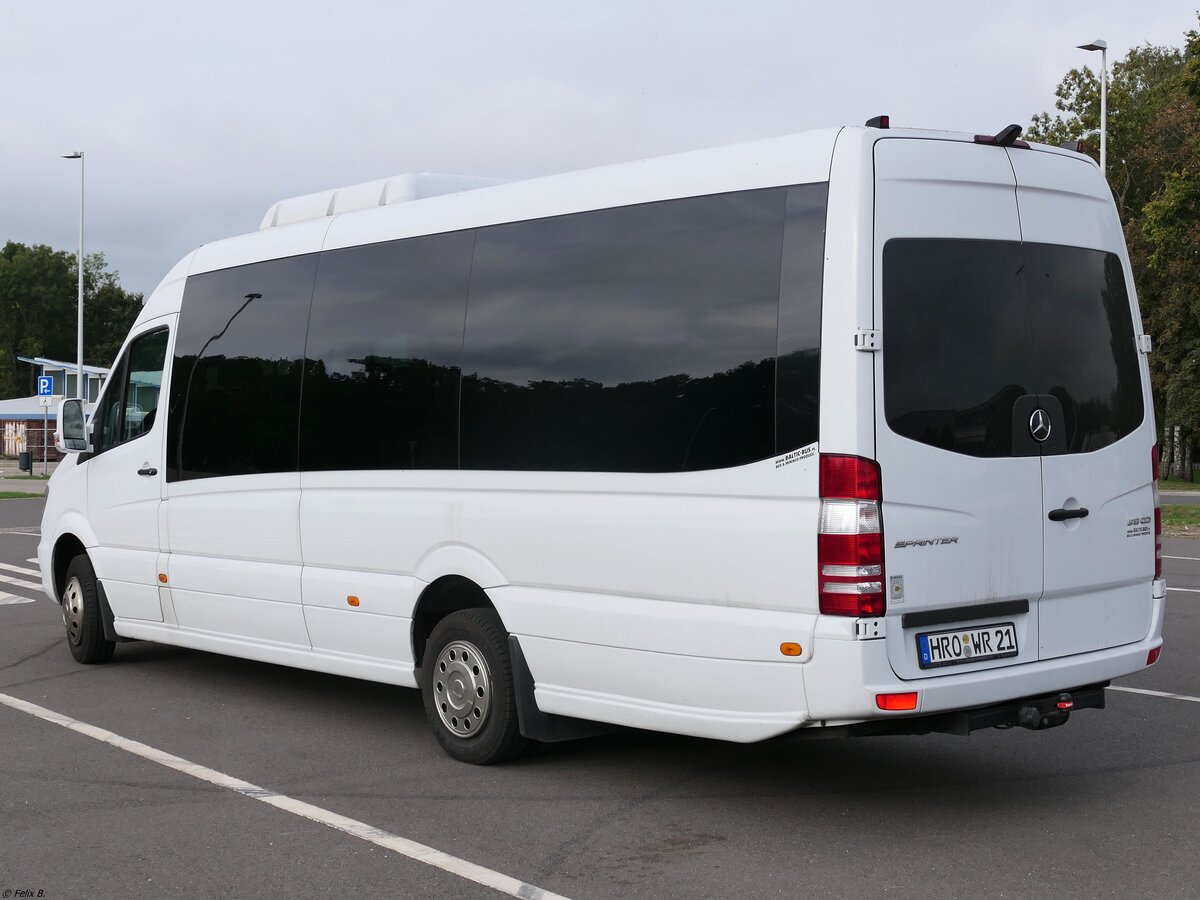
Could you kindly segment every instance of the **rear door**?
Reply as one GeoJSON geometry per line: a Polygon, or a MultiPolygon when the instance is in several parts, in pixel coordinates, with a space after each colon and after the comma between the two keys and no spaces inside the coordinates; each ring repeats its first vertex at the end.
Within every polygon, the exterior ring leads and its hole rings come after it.
{"type": "Polygon", "coordinates": [[[1008,150],[1017,180],[1017,198],[1024,241],[1025,280],[1038,350],[1036,364],[1041,393],[1053,399],[1046,407],[1050,427],[1062,433],[1042,443],[1043,523],[1045,538],[1044,589],[1039,608],[1040,658],[1047,659],[1143,640],[1150,626],[1154,549],[1151,453],[1154,437],[1145,396],[1146,362],[1136,345],[1141,328],[1129,300],[1133,295],[1119,221],[1105,182],[1091,161],[1047,152],[1008,150]]]}
{"type": "Polygon", "coordinates": [[[1038,392],[1032,376],[1031,327],[1021,288],[1021,233],[1012,167],[1001,148],[947,141],[884,139],[875,144],[875,327],[882,329],[882,349],[875,354],[877,456],[883,472],[883,523],[890,626],[886,638],[892,668],[902,678],[932,677],[1037,660],[1039,651],[1037,607],[1043,586],[1043,526],[1040,460],[1035,446],[1023,455],[1014,453],[1026,407],[1038,392]],[[919,634],[959,640],[976,628],[969,662],[949,665],[937,654],[922,656],[919,634]]]}

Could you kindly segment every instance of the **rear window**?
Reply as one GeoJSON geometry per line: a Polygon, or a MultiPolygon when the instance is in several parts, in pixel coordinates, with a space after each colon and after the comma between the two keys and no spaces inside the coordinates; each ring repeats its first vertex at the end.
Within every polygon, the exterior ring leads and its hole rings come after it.
{"type": "Polygon", "coordinates": [[[1053,452],[1086,452],[1103,448],[1136,430],[1145,416],[1132,319],[1122,266],[1115,254],[1075,247],[1010,242],[931,239],[898,239],[887,242],[883,253],[884,415],[893,432],[922,443],[976,457],[1011,456],[1023,440],[1022,397],[1051,396],[1058,404],[1040,403],[1053,410],[1065,437],[1053,452]]]}

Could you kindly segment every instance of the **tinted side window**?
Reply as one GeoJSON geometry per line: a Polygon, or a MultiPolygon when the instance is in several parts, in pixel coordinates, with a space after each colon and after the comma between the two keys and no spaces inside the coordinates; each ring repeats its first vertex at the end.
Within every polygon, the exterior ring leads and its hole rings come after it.
{"type": "Polygon", "coordinates": [[[883,256],[884,407],[887,422],[895,433],[929,445],[976,457],[1011,456],[1014,401],[1022,395],[1036,393],[1028,309],[1021,280],[1021,249],[1018,243],[990,241],[895,239],[885,245],[883,256]]]}
{"type": "Polygon", "coordinates": [[[819,361],[824,243],[828,190],[827,182],[788,188],[780,287],[778,354],[776,381],[776,454],[782,454],[818,441],[819,361]]]}
{"type": "Polygon", "coordinates": [[[473,231],[329,251],[320,256],[308,335],[301,426],[300,461],[303,470],[458,468],[458,395],[461,352],[473,231]],[[371,439],[361,440],[352,431],[370,422],[371,439]]]}
{"type": "Polygon", "coordinates": [[[1126,282],[1119,258],[1114,254],[1074,247],[1027,244],[1025,278],[1031,301],[1034,329],[1037,339],[1037,376],[1042,392],[1055,396],[1062,404],[1069,452],[1086,452],[1102,448],[1133,432],[1142,423],[1144,407],[1138,358],[1126,282]]]}
{"type": "Polygon", "coordinates": [[[491,227],[478,231],[468,308],[462,385],[462,464],[464,468],[534,470],[665,472],[735,466],[774,455],[774,386],[780,268],[786,189],[781,188],[657,203],[491,227]]]}
{"type": "Polygon", "coordinates": [[[316,254],[248,265],[189,277],[184,295],[171,381],[168,480],[296,470],[301,362],[316,264],[316,254]]]}

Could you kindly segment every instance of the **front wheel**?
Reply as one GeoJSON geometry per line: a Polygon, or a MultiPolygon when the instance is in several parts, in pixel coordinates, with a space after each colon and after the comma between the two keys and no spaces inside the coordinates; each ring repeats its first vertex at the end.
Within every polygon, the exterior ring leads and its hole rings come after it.
{"type": "Polygon", "coordinates": [[[105,638],[101,616],[97,582],[93,567],[85,553],[72,558],[66,573],[66,583],[61,600],[62,613],[70,651],[76,661],[86,664],[107,663],[113,655],[116,643],[105,638]]]}
{"type": "Polygon", "coordinates": [[[427,718],[440,744],[449,755],[460,761],[483,765],[507,760],[521,753],[527,743],[520,733],[506,632],[498,615],[491,609],[466,609],[449,614],[436,625],[428,641],[422,669],[422,694],[427,718]]]}

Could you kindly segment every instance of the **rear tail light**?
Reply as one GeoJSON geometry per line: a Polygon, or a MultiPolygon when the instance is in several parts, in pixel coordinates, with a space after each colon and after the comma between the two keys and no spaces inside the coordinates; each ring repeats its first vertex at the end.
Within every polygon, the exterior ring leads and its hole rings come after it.
{"type": "Polygon", "coordinates": [[[1161,654],[1162,647],[1161,645],[1150,650],[1148,653],[1146,665],[1149,666],[1154,665],[1158,660],[1161,654]]]}
{"type": "Polygon", "coordinates": [[[1162,579],[1162,552],[1163,548],[1161,502],[1159,490],[1160,465],[1157,445],[1153,445],[1152,450],[1152,469],[1154,509],[1153,513],[1154,523],[1154,579],[1162,579]]]}
{"type": "Polygon", "coordinates": [[[817,563],[820,613],[847,616],[882,616],[886,610],[885,579],[880,509],[881,495],[881,472],[876,462],[858,457],[822,454],[820,458],[820,488],[821,500],[817,563]]]}

